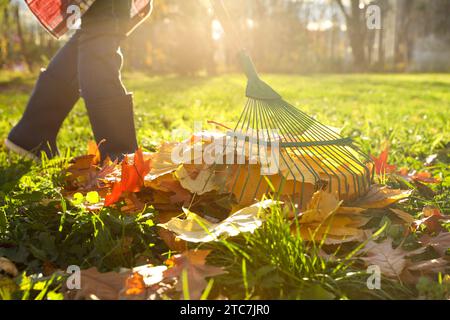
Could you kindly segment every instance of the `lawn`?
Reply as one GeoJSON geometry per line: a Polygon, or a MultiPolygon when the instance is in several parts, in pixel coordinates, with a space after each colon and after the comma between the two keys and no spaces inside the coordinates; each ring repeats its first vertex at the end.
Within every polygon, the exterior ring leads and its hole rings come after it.
{"type": "MultiPolygon", "coordinates": [[[[365,152],[377,155],[389,144],[389,163],[412,170],[429,172],[441,182],[432,185],[408,184],[414,190],[413,195],[398,207],[417,217],[424,206],[434,206],[444,214],[450,213],[450,164],[450,74],[371,75],[319,75],[305,76],[283,75],[265,75],[264,79],[282,94],[285,99],[325,124],[343,129],[342,134],[353,138],[365,152]]],[[[14,262],[20,271],[24,271],[19,287],[31,297],[38,295],[39,290],[31,285],[22,284],[32,275],[42,273],[46,276],[71,264],[81,265],[83,269],[94,266],[103,271],[149,263],[160,264],[167,257],[167,249],[157,236],[153,225],[146,212],[133,216],[125,216],[112,209],[104,209],[97,216],[73,207],[61,196],[61,170],[68,162],[64,157],[37,166],[1,150],[0,152],[0,254],[14,262]]],[[[253,235],[244,235],[233,242],[213,245],[215,250],[211,255],[212,263],[228,266],[227,275],[219,277],[213,285],[210,295],[223,295],[233,298],[408,298],[444,298],[448,293],[441,276],[434,283],[423,279],[415,285],[405,285],[387,280],[383,290],[376,292],[365,289],[365,275],[347,276],[356,272],[350,262],[334,263],[318,257],[316,261],[308,254],[304,243],[290,235],[283,221],[275,216],[253,235]],[[258,281],[270,274],[276,274],[263,284],[258,281]],[[267,245],[268,241],[277,243],[276,247],[267,245]],[[300,264],[310,266],[301,269],[300,264]]],[[[193,121],[201,121],[208,130],[206,120],[213,120],[231,126],[237,120],[245,102],[245,80],[242,76],[230,75],[215,77],[152,77],[142,74],[133,73],[124,75],[124,82],[135,95],[135,108],[138,137],[142,148],[152,151],[162,142],[179,138],[174,132],[193,132],[193,121]]],[[[0,72],[0,137],[5,137],[11,127],[20,117],[32,88],[35,77],[0,72]]],[[[64,124],[59,137],[59,149],[69,157],[85,154],[87,142],[93,138],[84,105],[80,101],[64,124]]],[[[46,293],[58,298],[59,282],[54,279],[48,285],[46,293]]],[[[17,297],[17,292],[0,290],[0,297],[17,297]]],[[[398,187],[399,181],[388,179],[387,184],[398,187]]]]}

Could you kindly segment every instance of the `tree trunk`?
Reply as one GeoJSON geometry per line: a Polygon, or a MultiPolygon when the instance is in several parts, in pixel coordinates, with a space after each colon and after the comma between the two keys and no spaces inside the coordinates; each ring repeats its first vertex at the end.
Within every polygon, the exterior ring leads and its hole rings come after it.
{"type": "Polygon", "coordinates": [[[383,25],[382,27],[379,31],[378,29],[378,67],[380,71],[384,71],[385,65],[385,53],[384,42],[384,38],[383,25]]]}
{"type": "Polygon", "coordinates": [[[365,20],[364,13],[359,7],[359,0],[351,0],[351,12],[347,12],[341,0],[336,0],[336,1],[345,17],[350,44],[354,61],[354,67],[356,71],[363,71],[366,69],[367,65],[365,50],[366,36],[366,29],[367,29],[365,20]]]}
{"type": "Polygon", "coordinates": [[[29,71],[33,71],[33,65],[32,60],[29,55],[27,46],[23,33],[21,23],[20,14],[20,10],[18,5],[16,5],[13,10],[15,18],[16,24],[17,35],[19,40],[21,51],[22,54],[25,62],[29,71]]]}

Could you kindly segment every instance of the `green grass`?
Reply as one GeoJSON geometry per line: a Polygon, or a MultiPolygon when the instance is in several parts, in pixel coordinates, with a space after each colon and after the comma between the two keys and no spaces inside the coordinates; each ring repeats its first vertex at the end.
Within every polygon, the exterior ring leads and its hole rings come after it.
{"type": "MultiPolygon", "coordinates": [[[[337,127],[344,127],[344,134],[353,136],[363,143],[364,150],[378,153],[381,143],[386,140],[391,141],[393,162],[399,165],[420,165],[417,161],[434,152],[450,141],[450,75],[328,75],[308,76],[268,75],[263,78],[282,94],[285,99],[324,123],[337,127]]],[[[127,88],[135,94],[137,127],[141,143],[148,146],[158,144],[161,140],[171,138],[171,130],[183,128],[192,131],[193,121],[213,120],[232,124],[237,120],[245,102],[244,92],[246,80],[241,76],[226,76],[211,78],[150,77],[140,74],[128,74],[124,77],[127,88]]],[[[6,135],[10,127],[19,119],[33,84],[33,78],[18,78],[10,75],[0,77],[0,135],[6,135]]],[[[61,149],[69,147],[80,153],[87,140],[92,137],[84,105],[80,102],[65,123],[59,138],[59,145],[61,149]]]]}
{"type": "MultiPolygon", "coordinates": [[[[411,295],[407,288],[391,280],[382,278],[381,290],[369,290],[366,283],[367,279],[367,274],[354,258],[355,252],[361,248],[362,244],[350,249],[341,247],[335,248],[336,255],[334,260],[327,258],[323,249],[323,244],[307,243],[297,236],[292,236],[291,227],[280,207],[273,207],[269,212],[263,225],[252,234],[243,234],[231,241],[227,240],[211,244],[212,253],[210,259],[211,263],[227,267],[227,274],[218,277],[216,281],[223,294],[231,299],[294,299],[315,300],[348,299],[402,299],[411,295]]],[[[382,227],[377,234],[382,234],[382,227]]]]}
{"type": "MultiPolygon", "coordinates": [[[[450,211],[450,178],[449,174],[450,130],[450,75],[319,75],[313,76],[267,75],[263,78],[282,94],[285,99],[325,124],[343,128],[343,134],[354,138],[365,152],[378,155],[385,141],[390,143],[390,163],[418,170],[428,170],[444,182],[431,188],[417,189],[403,208],[413,214],[420,212],[423,206],[429,204],[437,206],[446,214],[450,211]],[[430,167],[423,164],[430,154],[437,154],[437,159],[430,167]]],[[[166,257],[164,247],[156,237],[152,220],[154,213],[151,208],[136,216],[125,216],[115,210],[106,209],[96,216],[66,202],[60,195],[60,172],[67,160],[56,159],[37,166],[0,150],[0,256],[8,257],[29,274],[42,272],[49,265],[62,268],[70,264],[77,264],[83,267],[96,266],[104,271],[149,262],[158,263],[166,257]]],[[[325,261],[316,254],[312,255],[299,239],[290,236],[282,219],[275,213],[272,219],[254,235],[239,238],[230,246],[222,243],[215,246],[217,254],[212,254],[211,262],[228,266],[229,274],[216,280],[211,294],[222,288],[221,292],[236,298],[391,298],[414,297],[428,290],[430,296],[436,295],[435,284],[420,283],[421,287],[411,289],[388,283],[386,291],[376,293],[365,291],[365,279],[350,262],[338,268],[339,262],[325,261]]],[[[141,74],[126,74],[124,80],[129,90],[135,92],[136,116],[139,141],[143,147],[150,150],[165,140],[173,140],[173,130],[193,131],[193,121],[202,121],[207,129],[206,119],[231,125],[237,120],[245,102],[244,92],[245,80],[242,76],[230,75],[211,78],[151,77],[141,74]]],[[[33,86],[35,77],[0,72],[0,137],[4,137],[20,117],[33,86]]],[[[63,126],[58,142],[60,150],[75,155],[83,154],[92,135],[84,105],[79,102],[63,126]]]]}

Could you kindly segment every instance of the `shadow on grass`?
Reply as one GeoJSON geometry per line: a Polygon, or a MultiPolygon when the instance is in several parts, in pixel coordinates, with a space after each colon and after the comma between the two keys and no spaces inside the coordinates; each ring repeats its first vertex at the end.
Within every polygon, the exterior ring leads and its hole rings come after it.
{"type": "Polygon", "coordinates": [[[4,158],[0,166],[0,192],[6,194],[14,190],[17,186],[21,178],[28,173],[31,169],[33,165],[32,161],[16,159],[10,160],[10,156],[5,155],[1,158],[4,158]]]}

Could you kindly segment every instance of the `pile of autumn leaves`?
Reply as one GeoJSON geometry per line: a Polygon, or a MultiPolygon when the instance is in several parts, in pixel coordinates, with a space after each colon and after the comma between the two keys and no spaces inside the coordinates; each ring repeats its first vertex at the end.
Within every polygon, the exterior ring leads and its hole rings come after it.
{"type": "MultiPolygon", "coordinates": [[[[279,207],[283,204],[267,198],[248,206],[243,207],[224,198],[214,181],[208,181],[207,174],[210,166],[172,163],[170,156],[177,143],[164,143],[156,153],[145,153],[139,150],[133,155],[129,155],[119,164],[106,159],[101,165],[99,152],[95,143],[89,143],[88,155],[74,159],[67,171],[67,187],[64,194],[71,199],[84,199],[82,204],[89,210],[95,212],[106,206],[117,206],[125,215],[142,211],[147,206],[153,206],[157,211],[159,234],[169,248],[178,252],[162,266],[143,266],[120,273],[100,273],[95,269],[83,270],[82,275],[82,290],[67,293],[69,298],[128,299],[156,299],[171,292],[193,299],[201,298],[208,284],[207,279],[226,272],[224,268],[207,265],[206,260],[209,250],[189,250],[189,243],[203,243],[231,237],[246,232],[253,232],[263,224],[272,207],[279,207]],[[87,195],[93,192],[98,194],[98,201],[87,201],[87,195]],[[183,281],[187,281],[189,290],[183,292],[183,281]]],[[[365,243],[365,247],[356,254],[366,265],[378,265],[383,276],[412,284],[421,276],[428,275],[433,277],[448,270],[449,260],[445,253],[450,245],[450,234],[442,227],[442,223],[449,220],[437,208],[425,207],[419,220],[404,211],[389,206],[410,197],[411,190],[392,189],[382,185],[372,185],[365,196],[345,204],[335,194],[320,190],[316,191],[300,214],[287,212],[286,216],[292,220],[292,236],[300,236],[305,240],[333,246],[351,242],[365,243]],[[416,249],[407,251],[400,246],[393,248],[392,239],[388,238],[380,242],[373,235],[378,228],[365,228],[370,219],[381,215],[391,215],[396,223],[403,225],[406,237],[410,232],[419,235],[416,249]],[[419,259],[426,250],[433,250],[436,257],[432,259],[419,259]]],[[[376,174],[381,175],[396,169],[387,164],[387,148],[378,158],[374,158],[376,174]]],[[[428,174],[405,174],[410,179],[416,179],[426,183],[436,183],[428,174]]]]}

